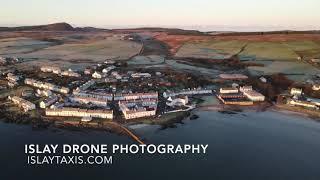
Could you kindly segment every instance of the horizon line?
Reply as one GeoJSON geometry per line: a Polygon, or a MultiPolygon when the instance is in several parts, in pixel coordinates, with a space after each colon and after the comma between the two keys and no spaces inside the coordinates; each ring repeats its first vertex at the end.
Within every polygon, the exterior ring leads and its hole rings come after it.
{"type": "Polygon", "coordinates": [[[31,24],[6,23],[0,23],[0,27],[12,27],[33,26],[37,26],[53,24],[62,23],[66,23],[70,25],[75,28],[93,27],[94,28],[113,30],[116,29],[128,29],[151,28],[169,28],[187,30],[196,30],[202,32],[219,32],[223,31],[230,32],[257,32],[280,31],[319,31],[320,27],[313,26],[313,25],[301,27],[295,26],[268,25],[267,26],[255,25],[167,25],[155,24],[127,25],[92,25],[76,24],[65,22],[52,22],[54,23],[31,24]]]}

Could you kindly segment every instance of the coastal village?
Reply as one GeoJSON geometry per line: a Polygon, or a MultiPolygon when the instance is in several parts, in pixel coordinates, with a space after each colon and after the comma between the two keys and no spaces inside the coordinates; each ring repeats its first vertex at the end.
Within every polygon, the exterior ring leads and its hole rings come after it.
{"type": "Polygon", "coordinates": [[[64,117],[78,118],[82,122],[89,122],[95,119],[116,120],[122,119],[127,120],[150,117],[153,118],[164,114],[182,111],[188,111],[195,108],[194,104],[188,100],[188,96],[207,94],[212,94],[212,90],[200,88],[187,89],[176,92],[166,92],[159,94],[159,87],[170,85],[170,82],[167,82],[165,74],[158,72],[151,73],[149,72],[124,71],[113,61],[107,61],[102,64],[92,67],[88,67],[82,72],[70,70],[63,70],[58,67],[44,66],[39,68],[35,73],[27,74],[18,71],[5,73],[2,74],[3,79],[7,84],[1,86],[2,90],[8,88],[9,92],[13,92],[19,87],[24,86],[29,88],[18,94],[13,93],[7,97],[8,101],[18,107],[25,113],[35,112],[43,117],[52,117],[58,119],[64,117]],[[67,82],[60,82],[67,79],[67,82]]]}
{"type": "MultiPolygon", "coordinates": [[[[106,120],[120,122],[129,122],[141,119],[156,119],[171,113],[184,112],[189,112],[199,106],[196,97],[207,96],[218,99],[222,105],[233,107],[255,107],[267,102],[273,102],[247,82],[248,76],[243,74],[220,74],[218,78],[220,83],[207,82],[205,87],[198,86],[196,87],[185,86],[183,89],[171,88],[177,80],[172,75],[168,75],[164,72],[156,71],[151,71],[143,72],[126,68],[122,64],[112,60],[107,60],[104,63],[85,68],[82,72],[69,69],[62,69],[59,67],[47,66],[43,66],[29,73],[17,71],[17,70],[2,73],[2,81],[1,90],[7,89],[10,92],[5,101],[17,107],[23,112],[50,119],[55,121],[58,120],[64,121],[70,119],[75,123],[89,123],[87,122],[106,120]],[[20,86],[28,87],[19,94],[14,92],[20,86]]],[[[280,104],[288,109],[295,107],[316,111],[320,111],[320,99],[308,97],[304,94],[302,88],[292,88],[279,95],[276,103],[280,104]]],[[[261,77],[257,80],[261,83],[267,83],[267,78],[261,77]]],[[[316,92],[320,90],[319,86],[313,85],[312,89],[316,92]]],[[[15,59],[13,58],[0,58],[3,59],[15,59]]]]}

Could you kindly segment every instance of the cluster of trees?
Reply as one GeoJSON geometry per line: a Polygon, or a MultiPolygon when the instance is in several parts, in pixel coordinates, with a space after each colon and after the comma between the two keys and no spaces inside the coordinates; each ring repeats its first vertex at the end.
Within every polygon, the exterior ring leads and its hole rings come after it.
{"type": "Polygon", "coordinates": [[[294,82],[286,77],[285,75],[280,73],[281,74],[275,74],[270,76],[266,76],[264,77],[268,80],[267,83],[262,82],[259,78],[255,77],[251,78],[249,78],[248,83],[252,85],[254,88],[259,90],[262,94],[266,96],[267,99],[271,101],[275,101],[277,100],[277,96],[287,89],[291,86],[292,86],[294,82]]]}

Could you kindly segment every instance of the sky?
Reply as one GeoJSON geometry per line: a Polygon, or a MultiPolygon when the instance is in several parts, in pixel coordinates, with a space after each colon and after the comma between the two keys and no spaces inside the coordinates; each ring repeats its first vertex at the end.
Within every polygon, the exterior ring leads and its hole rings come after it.
{"type": "Polygon", "coordinates": [[[320,0],[0,0],[0,26],[9,26],[32,25],[46,24],[60,22],[66,22],[76,26],[90,26],[106,28],[152,26],[177,27],[191,29],[222,30],[235,29],[297,29],[301,30],[308,29],[320,29],[320,0]]]}

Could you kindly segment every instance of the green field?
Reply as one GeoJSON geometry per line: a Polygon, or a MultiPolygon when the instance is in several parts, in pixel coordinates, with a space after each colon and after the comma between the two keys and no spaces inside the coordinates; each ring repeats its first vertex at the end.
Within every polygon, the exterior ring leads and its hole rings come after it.
{"type": "Polygon", "coordinates": [[[241,56],[252,57],[253,60],[296,60],[298,57],[298,55],[284,44],[283,43],[271,42],[255,42],[251,43],[248,43],[247,47],[245,49],[240,55],[241,56]]]}
{"type": "Polygon", "coordinates": [[[303,41],[271,42],[244,41],[226,40],[224,41],[220,40],[212,40],[214,41],[200,42],[190,42],[183,45],[176,54],[176,56],[181,57],[208,58],[213,58],[220,59],[227,58],[238,53],[240,60],[257,63],[265,65],[263,67],[250,67],[248,68],[251,73],[257,75],[280,73],[295,74],[304,74],[302,75],[290,75],[289,78],[299,81],[303,81],[309,78],[313,75],[320,73],[318,69],[309,64],[298,59],[300,56],[307,60],[314,58],[320,58],[320,42],[316,41],[303,41]]]}
{"type": "Polygon", "coordinates": [[[320,42],[308,41],[300,41],[278,42],[254,42],[230,40],[222,41],[224,40],[211,40],[213,41],[201,42],[190,42],[183,45],[176,54],[177,57],[211,58],[223,59],[239,53],[243,47],[243,51],[239,55],[241,60],[267,60],[286,61],[295,60],[301,56],[307,58],[312,58],[320,56],[320,42]]]}
{"type": "Polygon", "coordinates": [[[176,54],[177,57],[186,57],[203,58],[224,59],[228,58],[233,55],[239,53],[241,50],[246,44],[246,42],[240,41],[218,41],[214,40],[212,41],[196,43],[187,43],[182,46],[176,54]]]}

